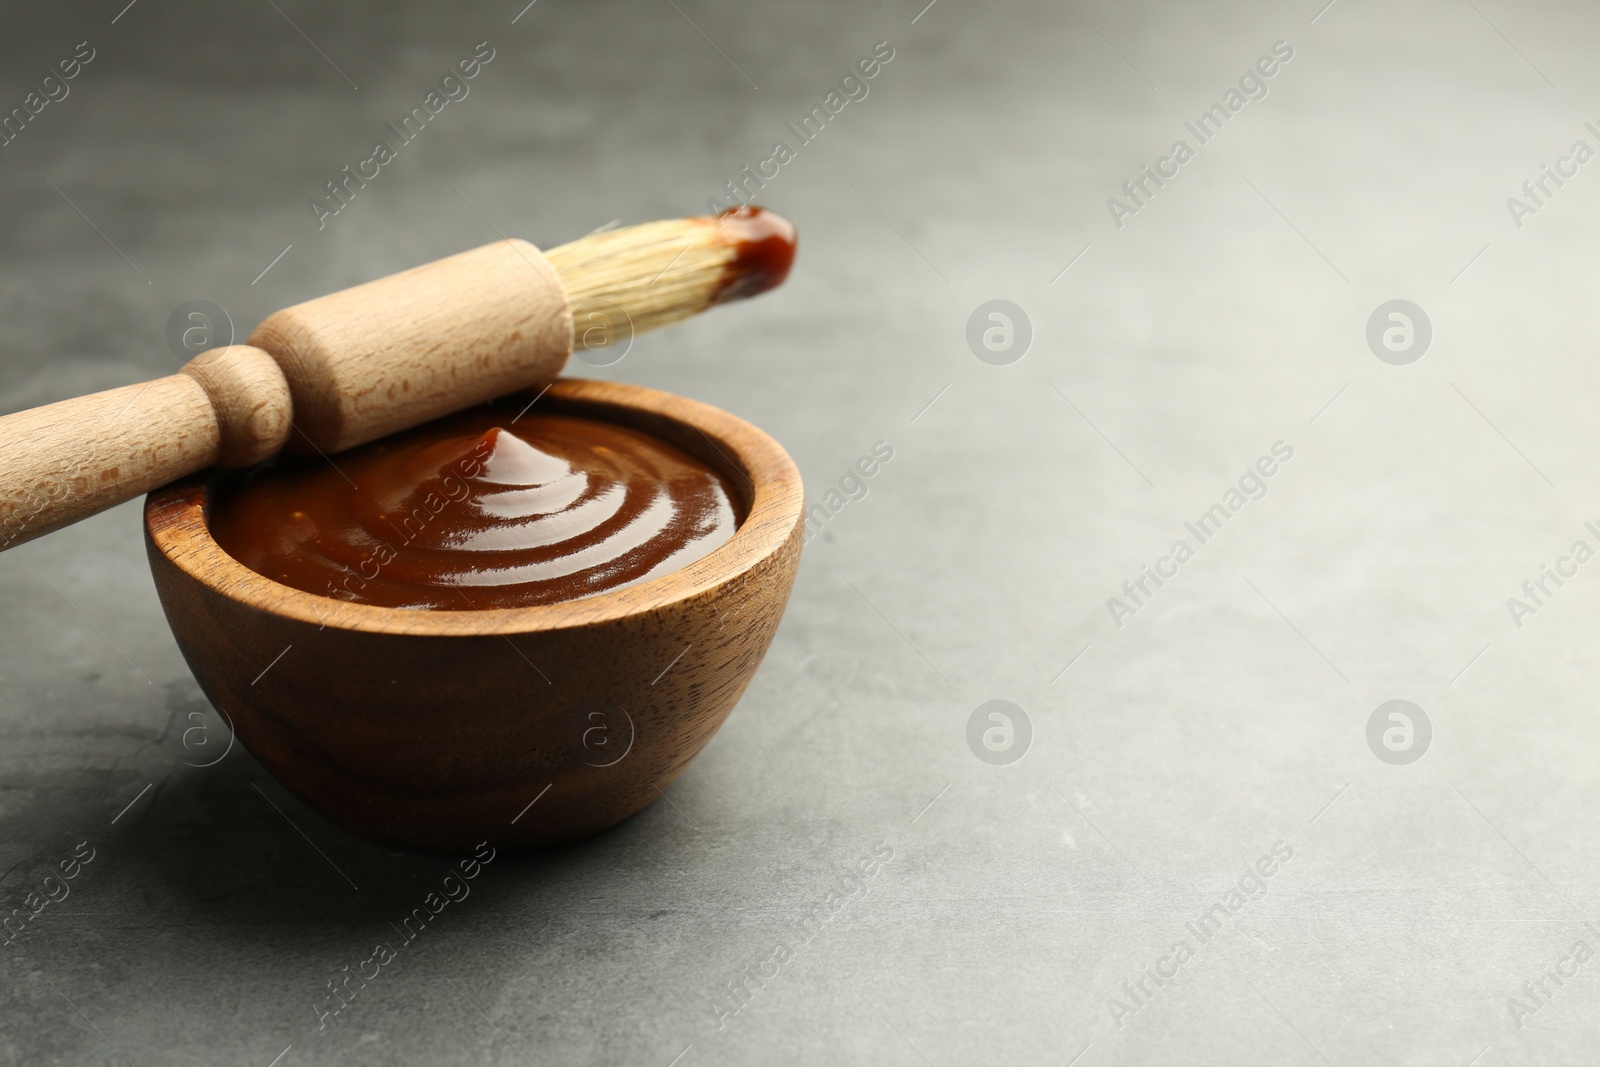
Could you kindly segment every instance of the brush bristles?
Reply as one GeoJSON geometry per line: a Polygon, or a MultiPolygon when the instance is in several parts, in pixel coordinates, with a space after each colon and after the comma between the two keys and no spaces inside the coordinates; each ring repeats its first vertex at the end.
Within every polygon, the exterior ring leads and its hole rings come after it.
{"type": "Polygon", "coordinates": [[[569,297],[574,319],[574,350],[597,348],[685,319],[705,309],[728,283],[729,269],[738,256],[738,247],[727,239],[713,217],[694,217],[653,222],[587,236],[544,253],[557,270],[569,297]]]}

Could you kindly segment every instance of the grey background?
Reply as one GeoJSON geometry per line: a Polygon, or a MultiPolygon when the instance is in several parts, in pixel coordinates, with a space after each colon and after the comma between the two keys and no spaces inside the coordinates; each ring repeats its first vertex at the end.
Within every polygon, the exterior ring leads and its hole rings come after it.
{"type": "Polygon", "coordinates": [[[797,270],[782,291],[640,340],[607,375],[699,398],[756,422],[788,447],[817,499],[880,439],[895,457],[809,544],[784,625],[744,703],[663,802],[601,837],[541,856],[501,858],[321,1033],[311,1006],[441,880],[447,863],[354,840],[293,801],[240,750],[199,769],[226,741],[169,637],[146,570],[134,504],[0,556],[0,891],[8,911],[83,839],[97,857],[2,955],[0,1062],[20,1064],[883,1063],[1571,1064],[1595,1060],[1600,962],[1589,961],[1521,1024],[1507,1002],[1583,942],[1600,949],[1595,693],[1598,561],[1517,628],[1505,602],[1600,518],[1593,456],[1592,242],[1600,221],[1600,162],[1591,162],[1519,230],[1505,202],[1600,118],[1593,54],[1600,9],[1575,3],[1115,3],[571,3],[427,5],[96,3],[0,12],[0,107],[9,109],[84,38],[98,56],[0,157],[0,401],[8,411],[171,372],[165,320],[183,300],[216,300],[244,332],[277,307],[494,239],[493,225],[551,246],[608,222],[695,213],[882,39],[896,58],[761,194],[803,232],[797,270]],[[470,89],[320,233],[304,203],[482,39],[498,53],[470,89]],[[1115,227],[1105,201],[1281,38],[1295,57],[1138,215],[1115,227]],[[1116,627],[1105,603],[1281,439],[1295,456],[1138,614],[1116,627]],[[741,968],[757,968],[880,842],[894,858],[719,1030],[712,1005],[741,968]],[[966,746],[967,717],[989,699],[1015,700],[1031,717],[1032,750],[1009,767],[982,763],[966,746]],[[1035,335],[1025,359],[992,367],[966,348],[967,315],[991,298],[1023,306],[1035,335]],[[1435,332],[1425,359],[1390,367],[1366,348],[1367,316],[1391,298],[1419,303],[1435,332]],[[1426,709],[1434,741],[1422,760],[1391,767],[1366,747],[1368,715],[1396,697],[1426,709]],[[1207,945],[1184,928],[1280,840],[1294,855],[1207,945]],[[1195,954],[1119,1027],[1110,1000],[1182,939],[1195,954]]]}

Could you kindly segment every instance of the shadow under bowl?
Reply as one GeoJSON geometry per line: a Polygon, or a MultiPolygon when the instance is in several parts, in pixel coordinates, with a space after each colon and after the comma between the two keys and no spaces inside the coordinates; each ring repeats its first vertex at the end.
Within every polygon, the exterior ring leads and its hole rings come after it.
{"type": "Polygon", "coordinates": [[[650,805],[706,744],[745,691],[771,642],[795,580],[803,534],[803,488],[797,468],[779,444],[751,424],[707,405],[642,387],[562,378],[539,400],[540,410],[630,426],[674,445],[724,474],[742,498],[745,519],[728,542],[679,571],[633,586],[556,604],[507,609],[448,611],[387,608],[320,596],[279,584],[236,561],[213,540],[206,517],[219,474],[199,474],[149,494],[144,511],[148,554],[160,600],[183,655],[204,692],[264,768],[314,810],[358,835],[414,848],[461,852],[483,841],[515,849],[570,841],[613,826],[650,805]]]}

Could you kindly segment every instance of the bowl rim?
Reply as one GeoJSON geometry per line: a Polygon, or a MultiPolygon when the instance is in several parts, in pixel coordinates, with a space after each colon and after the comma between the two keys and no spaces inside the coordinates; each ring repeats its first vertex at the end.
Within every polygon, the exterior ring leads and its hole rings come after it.
{"type": "Polygon", "coordinates": [[[207,497],[219,470],[206,470],[150,492],[144,506],[144,530],[150,551],[203,587],[234,601],[275,615],[327,628],[373,634],[472,637],[580,628],[648,614],[705,594],[762,565],[785,546],[804,522],[804,493],[799,471],[783,447],[753,424],[712,406],[649,387],[595,379],[559,378],[534,400],[547,395],[565,412],[617,422],[657,435],[634,420],[674,423],[702,436],[728,463],[723,472],[733,481],[743,480],[751,489],[746,517],[728,541],[685,567],[638,584],[557,603],[523,607],[456,610],[400,608],[366,604],[299,590],[257,573],[229,555],[212,536],[205,516],[207,497]]]}

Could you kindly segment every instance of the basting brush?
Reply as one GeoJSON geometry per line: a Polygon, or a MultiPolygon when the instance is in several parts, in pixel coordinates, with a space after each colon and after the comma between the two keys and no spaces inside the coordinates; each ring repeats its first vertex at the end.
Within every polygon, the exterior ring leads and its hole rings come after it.
{"type": "Polygon", "coordinates": [[[202,352],[175,374],[0,417],[0,550],[33,539],[191,473],[213,466],[246,467],[282,451],[329,455],[520,389],[538,389],[555,380],[571,352],[608,344],[688,318],[718,303],[755,296],[783,283],[795,253],[795,227],[779,215],[749,205],[712,216],[658,221],[592,234],[544,253],[524,240],[507,239],[278,311],[259,324],[246,343],[202,352]]]}

